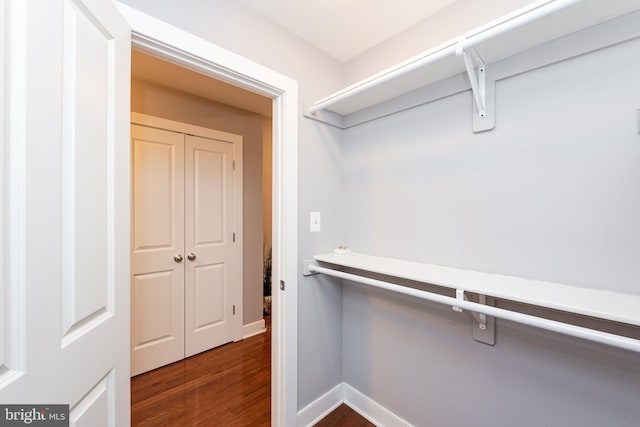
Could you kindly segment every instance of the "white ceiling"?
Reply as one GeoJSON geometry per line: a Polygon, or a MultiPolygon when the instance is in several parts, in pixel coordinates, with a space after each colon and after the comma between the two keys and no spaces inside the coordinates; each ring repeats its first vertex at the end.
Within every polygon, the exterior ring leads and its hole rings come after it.
{"type": "Polygon", "coordinates": [[[240,0],[245,4],[284,27],[293,33],[342,62],[346,62],[392,36],[416,24],[455,1],[456,0],[240,0]]]}

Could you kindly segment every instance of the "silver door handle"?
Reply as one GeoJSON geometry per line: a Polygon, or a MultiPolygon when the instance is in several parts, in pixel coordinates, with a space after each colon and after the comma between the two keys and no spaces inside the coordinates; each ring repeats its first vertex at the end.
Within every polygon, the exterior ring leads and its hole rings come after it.
{"type": "Polygon", "coordinates": [[[180,254],[178,254],[173,257],[173,258],[176,263],[179,263],[183,261],[183,256],[180,254]]]}
{"type": "Polygon", "coordinates": [[[189,261],[194,261],[196,259],[196,255],[192,252],[190,253],[189,253],[187,257],[189,261]]]}

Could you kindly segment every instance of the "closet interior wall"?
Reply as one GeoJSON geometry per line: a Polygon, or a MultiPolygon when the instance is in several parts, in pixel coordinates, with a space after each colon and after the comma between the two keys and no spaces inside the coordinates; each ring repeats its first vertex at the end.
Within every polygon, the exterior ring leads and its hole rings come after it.
{"type": "MultiPolygon", "coordinates": [[[[344,184],[341,194],[344,241],[357,252],[480,271],[504,274],[639,295],[640,259],[640,193],[636,190],[640,177],[640,135],[638,131],[640,40],[636,39],[499,81],[496,87],[496,129],[475,135],[471,129],[471,95],[468,91],[344,131],[341,156],[344,184]]],[[[637,354],[498,320],[496,346],[487,346],[471,340],[470,319],[444,307],[357,286],[343,286],[343,381],[415,425],[533,426],[546,425],[629,425],[640,422],[637,397],[640,393],[640,371],[637,354]]]]}
{"type": "MultiPolygon", "coordinates": [[[[507,266],[520,275],[554,277],[582,286],[627,286],[638,273],[629,267],[638,256],[638,225],[630,219],[638,216],[637,176],[638,146],[637,111],[639,107],[637,50],[627,44],[588,56],[586,67],[568,67],[566,63],[497,82],[497,127],[488,134],[471,133],[471,93],[461,94],[344,132],[303,118],[302,112],[315,101],[355,81],[520,7],[524,2],[458,0],[438,14],[344,65],[238,2],[185,0],[180,8],[152,0],[122,0],[129,5],[297,80],[300,90],[299,173],[299,263],[343,243],[363,252],[469,268],[475,265],[486,271],[507,266]],[[322,233],[309,233],[309,211],[322,211],[322,233]],[[444,29],[443,38],[432,42],[423,36],[431,29],[444,29]],[[608,58],[621,47],[626,53],[614,62],[599,62],[602,54],[608,58]],[[589,276],[596,270],[611,272],[603,283],[601,275],[589,276]],[[629,233],[614,244],[622,229],[629,233]],[[247,37],[247,27],[260,37],[247,37]],[[529,241],[519,238],[529,229],[529,241]]],[[[495,348],[471,341],[469,321],[444,308],[346,286],[328,277],[303,277],[300,271],[298,286],[298,405],[301,409],[344,381],[418,425],[638,425],[634,397],[640,395],[638,364],[628,353],[499,321],[495,348]]]]}

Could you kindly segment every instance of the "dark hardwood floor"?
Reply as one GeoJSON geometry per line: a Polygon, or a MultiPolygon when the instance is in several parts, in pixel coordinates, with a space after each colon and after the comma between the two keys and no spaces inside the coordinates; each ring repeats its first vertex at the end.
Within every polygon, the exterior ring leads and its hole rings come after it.
{"type": "Polygon", "coordinates": [[[132,426],[266,426],[270,425],[271,325],[267,317],[267,332],[235,343],[231,343],[172,364],[137,376],[131,379],[131,398],[132,426]]]}
{"type": "MultiPolygon", "coordinates": [[[[266,317],[267,332],[236,343],[231,343],[172,364],[131,378],[131,399],[132,427],[150,426],[157,427],[217,426],[260,427],[270,425],[271,327],[270,318],[266,317]]],[[[319,422],[320,427],[341,426],[373,426],[347,406],[343,405],[319,422]]]]}
{"type": "Polygon", "coordinates": [[[359,414],[344,404],[342,404],[313,427],[366,427],[375,426],[359,414]]]}

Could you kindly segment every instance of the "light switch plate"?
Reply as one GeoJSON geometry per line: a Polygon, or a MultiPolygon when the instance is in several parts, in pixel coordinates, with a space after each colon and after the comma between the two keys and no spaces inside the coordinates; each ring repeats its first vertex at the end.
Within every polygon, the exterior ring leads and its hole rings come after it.
{"type": "Polygon", "coordinates": [[[320,232],[321,230],[321,213],[319,212],[310,212],[310,232],[320,232]]]}

